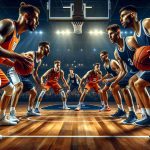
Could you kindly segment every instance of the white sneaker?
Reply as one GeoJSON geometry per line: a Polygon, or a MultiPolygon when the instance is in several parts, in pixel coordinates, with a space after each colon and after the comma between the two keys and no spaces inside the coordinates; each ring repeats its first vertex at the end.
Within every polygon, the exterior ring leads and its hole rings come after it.
{"type": "Polygon", "coordinates": [[[17,122],[17,124],[20,120],[16,117],[15,112],[15,110],[11,110],[13,111],[10,111],[10,115],[9,120],[12,122],[17,122]]]}
{"type": "Polygon", "coordinates": [[[0,126],[8,126],[17,125],[17,122],[13,122],[7,119],[5,118],[7,117],[5,117],[1,119],[0,122],[0,126]]]}
{"type": "Polygon", "coordinates": [[[63,106],[63,110],[69,110],[71,109],[67,106],[63,106]]]}
{"type": "Polygon", "coordinates": [[[75,108],[75,111],[80,111],[81,109],[81,107],[77,106],[79,107],[75,108]]]}
{"type": "Polygon", "coordinates": [[[32,110],[28,111],[27,112],[27,116],[40,116],[40,114],[35,112],[32,110]]]}

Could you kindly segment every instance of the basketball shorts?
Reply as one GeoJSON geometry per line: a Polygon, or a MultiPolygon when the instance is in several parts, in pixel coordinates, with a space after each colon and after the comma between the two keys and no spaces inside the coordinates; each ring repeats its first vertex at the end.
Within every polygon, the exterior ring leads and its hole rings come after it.
{"type": "Polygon", "coordinates": [[[85,89],[89,90],[88,91],[88,92],[92,89],[94,89],[97,94],[100,89],[100,85],[99,87],[98,83],[88,83],[85,85],[85,89]]]}
{"type": "Polygon", "coordinates": [[[20,76],[21,80],[23,84],[23,93],[27,92],[34,88],[34,85],[32,81],[31,80],[31,76],[28,77],[20,76]]]}
{"type": "Polygon", "coordinates": [[[121,88],[125,88],[128,84],[130,78],[136,74],[138,72],[133,72],[131,71],[127,73],[119,82],[120,83],[118,83],[121,88]]]}
{"type": "Polygon", "coordinates": [[[7,73],[9,78],[11,82],[11,84],[12,82],[14,86],[15,85],[21,82],[20,76],[18,75],[14,68],[15,67],[11,68],[10,68],[7,73]]]}
{"type": "Polygon", "coordinates": [[[71,92],[75,90],[78,90],[79,85],[75,85],[71,84],[70,86],[70,90],[71,92]]]}
{"type": "Polygon", "coordinates": [[[109,87],[110,87],[110,86],[112,82],[107,82],[105,85],[109,87]]]}
{"type": "Polygon", "coordinates": [[[52,88],[55,94],[59,94],[62,89],[62,88],[59,84],[59,83],[55,81],[50,81],[52,82],[47,82],[45,85],[45,87],[47,91],[51,89],[52,88]]]}
{"type": "Polygon", "coordinates": [[[0,69],[0,89],[4,88],[5,87],[10,84],[10,81],[9,80],[3,71],[0,69]]]}

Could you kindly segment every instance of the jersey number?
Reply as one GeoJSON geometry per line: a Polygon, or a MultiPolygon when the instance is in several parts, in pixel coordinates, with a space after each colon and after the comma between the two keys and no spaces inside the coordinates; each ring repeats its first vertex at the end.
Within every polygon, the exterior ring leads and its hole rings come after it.
{"type": "Polygon", "coordinates": [[[129,64],[133,66],[133,62],[129,57],[128,62],[131,63],[129,64]]]}

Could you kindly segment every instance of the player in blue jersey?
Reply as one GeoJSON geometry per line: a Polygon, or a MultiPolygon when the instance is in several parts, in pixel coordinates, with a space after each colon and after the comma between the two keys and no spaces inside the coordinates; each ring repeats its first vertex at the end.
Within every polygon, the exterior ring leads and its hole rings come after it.
{"type": "MultiPolygon", "coordinates": [[[[132,28],[130,29],[134,30],[134,37],[137,42],[139,46],[149,46],[150,44],[150,18],[146,18],[142,20],[138,21],[138,16],[137,9],[133,6],[130,5],[122,8],[121,7],[120,14],[120,19],[121,23],[124,28],[132,28]]],[[[135,83],[130,85],[133,91],[136,98],[139,102],[139,104],[141,108],[142,116],[143,116],[141,120],[136,121],[136,125],[142,126],[149,125],[150,125],[150,96],[146,88],[146,87],[150,86],[150,71],[139,71],[139,73],[133,77],[132,78],[132,83],[135,83]]]]}
{"type": "MultiPolygon", "coordinates": [[[[105,84],[105,85],[102,90],[102,106],[100,107],[100,111],[109,111],[111,110],[108,104],[108,96],[107,91],[108,91],[111,84],[117,77],[118,73],[119,75],[120,67],[117,61],[113,59],[109,59],[109,56],[107,51],[101,51],[100,54],[100,59],[102,60],[103,64],[104,67],[107,72],[105,76],[102,79],[102,80],[105,84]]],[[[117,92],[117,93],[113,95],[119,94],[117,95],[118,99],[115,97],[114,97],[118,107],[118,109],[124,110],[123,107],[120,96],[118,95],[120,95],[118,91],[117,92]]],[[[121,117],[120,115],[119,117],[121,117]]]]}
{"type": "Polygon", "coordinates": [[[120,89],[121,88],[124,98],[129,110],[129,114],[127,118],[121,123],[126,124],[133,124],[137,119],[134,108],[132,96],[128,87],[128,83],[130,78],[138,72],[138,71],[134,66],[132,61],[134,54],[134,50],[132,49],[133,45],[137,45],[136,41],[133,42],[134,37],[129,37],[125,39],[121,37],[121,33],[119,25],[115,24],[114,24],[107,27],[107,30],[110,41],[114,44],[116,44],[116,48],[114,52],[114,55],[117,61],[118,61],[121,68],[121,69],[117,78],[111,85],[112,90],[119,91],[120,89]],[[129,67],[129,71],[128,71],[127,67],[129,67]],[[133,40],[132,41],[132,42],[129,41],[133,40]]]}
{"type": "MultiPolygon", "coordinates": [[[[40,80],[39,76],[38,75],[38,70],[42,62],[42,60],[44,57],[49,55],[50,51],[50,44],[47,42],[40,42],[38,46],[38,50],[36,51],[30,51],[26,53],[23,54],[28,55],[34,59],[34,69],[32,73],[32,74],[25,76],[20,76],[20,80],[22,81],[23,85],[23,91],[24,93],[27,92],[29,93],[29,102],[27,112],[27,116],[39,116],[39,114],[34,111],[33,108],[34,102],[36,98],[37,94],[37,91],[33,83],[32,78],[32,76],[38,86],[42,86],[40,80]]],[[[16,117],[15,109],[18,101],[12,101],[11,106],[12,107],[10,113],[10,120],[16,120],[16,122],[19,122],[19,119],[17,118],[16,117]]]]}
{"type": "Polygon", "coordinates": [[[81,79],[78,74],[74,73],[74,69],[72,68],[70,68],[69,71],[67,82],[70,87],[70,90],[67,91],[67,97],[69,94],[70,93],[76,90],[77,91],[79,91],[78,92],[81,96],[82,92],[81,90],[78,90],[79,86],[81,79]]]}

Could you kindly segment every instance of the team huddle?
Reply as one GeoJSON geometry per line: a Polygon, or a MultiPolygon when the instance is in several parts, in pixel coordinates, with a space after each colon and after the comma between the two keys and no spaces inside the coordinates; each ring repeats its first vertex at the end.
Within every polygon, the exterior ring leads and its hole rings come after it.
{"type": "Polygon", "coordinates": [[[35,30],[39,23],[40,10],[35,6],[21,2],[19,10],[19,16],[17,21],[9,19],[4,19],[0,21],[0,64],[5,65],[10,68],[6,74],[0,68],[0,89],[4,92],[1,98],[0,111],[0,125],[16,125],[20,121],[16,116],[16,107],[21,93],[28,92],[29,96],[27,112],[27,116],[40,116],[40,104],[46,92],[53,88],[54,94],[60,94],[63,104],[63,109],[67,110],[71,109],[67,105],[67,99],[71,92],[75,90],[80,94],[80,99],[75,111],[80,111],[86,95],[92,88],[100,96],[101,102],[100,111],[112,111],[108,103],[108,90],[112,93],[116,103],[117,109],[115,113],[110,115],[113,118],[123,118],[122,124],[134,124],[138,126],[150,126],[150,97],[147,89],[150,85],[150,70],[147,69],[143,70],[138,69],[134,64],[133,61],[135,53],[141,46],[150,46],[150,17],[139,21],[137,10],[134,6],[127,6],[120,9],[120,19],[121,25],[125,28],[130,28],[134,31],[134,35],[124,38],[121,37],[120,25],[116,24],[109,25],[106,30],[111,43],[116,45],[115,51],[113,51],[115,59],[110,59],[108,51],[100,51],[100,58],[103,64],[95,63],[93,69],[88,71],[82,78],[77,74],[75,73],[73,68],[69,68],[69,73],[67,81],[65,78],[64,72],[61,68],[61,61],[57,60],[54,61],[54,67],[47,70],[40,78],[38,74],[38,70],[44,58],[50,56],[50,43],[45,41],[39,43],[37,51],[31,51],[19,54],[14,52],[16,47],[20,40],[20,35],[28,30],[33,31],[35,30]],[[28,74],[24,73],[20,74],[18,71],[22,69],[27,72],[32,66],[32,71],[28,74]],[[128,108],[128,114],[124,109],[122,102],[122,99],[124,99],[128,108]],[[9,119],[6,115],[6,110],[11,100],[9,119]],[[102,64],[107,73],[104,76],[99,68],[102,64]],[[137,111],[134,110],[133,95],[136,99],[137,111]],[[67,89],[67,93],[58,81],[62,80],[63,84],[67,89]],[[41,90],[40,94],[37,96],[37,85],[41,90]],[[136,113],[141,113],[141,117],[138,119],[136,113]],[[22,65],[22,68],[18,67],[20,61],[22,65]],[[103,81],[104,87],[99,86],[103,81]],[[37,100],[35,107],[34,104],[37,97],[37,100]],[[32,78],[34,79],[35,83],[33,83],[32,78]]]}

